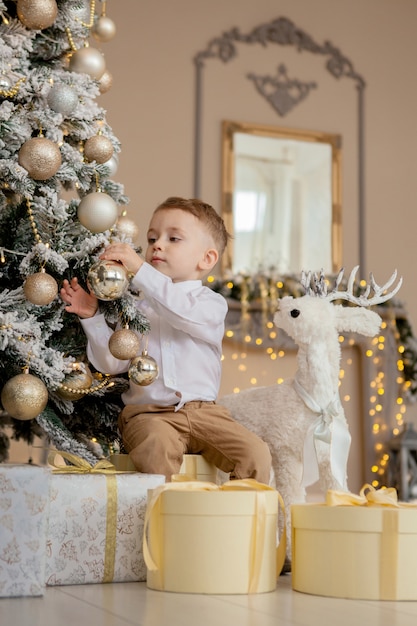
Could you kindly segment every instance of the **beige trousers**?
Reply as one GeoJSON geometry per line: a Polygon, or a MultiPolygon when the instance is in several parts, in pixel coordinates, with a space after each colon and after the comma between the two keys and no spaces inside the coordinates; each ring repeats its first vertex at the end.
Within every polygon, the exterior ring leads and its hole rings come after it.
{"type": "Polygon", "coordinates": [[[256,435],[234,420],[227,409],[213,402],[193,401],[187,403],[176,412],[174,406],[162,407],[151,405],[127,405],[120,414],[118,422],[124,445],[137,470],[144,473],[165,474],[167,482],[171,480],[171,475],[179,473],[184,454],[203,454],[207,460],[226,473],[231,473],[231,479],[253,478],[268,485],[270,479],[271,457],[268,445],[256,435]]]}

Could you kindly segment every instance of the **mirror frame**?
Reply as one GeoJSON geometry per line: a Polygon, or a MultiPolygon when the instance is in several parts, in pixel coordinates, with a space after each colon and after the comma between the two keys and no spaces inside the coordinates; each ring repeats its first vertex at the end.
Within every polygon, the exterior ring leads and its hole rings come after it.
{"type": "Polygon", "coordinates": [[[332,164],[331,178],[332,194],[331,258],[332,272],[336,273],[341,269],[343,254],[342,231],[342,195],[341,148],[342,141],[341,135],[322,132],[231,121],[226,119],[222,123],[222,165],[221,188],[221,213],[228,231],[232,237],[223,256],[221,266],[223,274],[232,273],[234,248],[233,243],[234,232],[233,219],[234,164],[234,133],[244,133],[259,136],[297,140],[307,142],[327,143],[331,146],[332,164]]]}

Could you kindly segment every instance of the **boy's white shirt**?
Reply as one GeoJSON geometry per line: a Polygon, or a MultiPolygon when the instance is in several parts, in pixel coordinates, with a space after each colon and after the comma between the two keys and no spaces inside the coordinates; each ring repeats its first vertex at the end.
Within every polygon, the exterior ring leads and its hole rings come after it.
{"type": "MultiPolygon", "coordinates": [[[[144,336],[141,349],[147,345],[148,355],[155,359],[159,367],[159,378],[152,383],[143,387],[131,382],[128,391],[121,395],[124,404],[155,404],[161,406],[176,405],[177,410],[187,402],[194,400],[216,401],[220,385],[222,345],[227,304],[223,296],[204,286],[200,280],[195,280],[173,283],[171,279],[155,269],[149,263],[144,263],[132,280],[132,288],[140,290],[142,298],[137,301],[139,308],[149,321],[151,330],[149,334],[144,336]]],[[[123,361],[112,356],[108,348],[108,341],[113,331],[107,324],[102,314],[97,314],[93,317],[80,320],[88,340],[87,357],[95,368],[104,374],[119,374],[128,370],[130,361],[123,361]]]]}

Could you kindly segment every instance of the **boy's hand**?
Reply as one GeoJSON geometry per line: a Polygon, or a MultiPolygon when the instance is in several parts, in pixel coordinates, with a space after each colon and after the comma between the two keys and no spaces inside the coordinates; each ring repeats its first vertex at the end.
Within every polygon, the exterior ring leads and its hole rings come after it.
{"type": "Polygon", "coordinates": [[[94,316],[98,308],[98,300],[95,295],[87,292],[78,284],[77,278],[72,278],[70,283],[66,278],[63,282],[63,285],[60,291],[61,298],[66,304],[65,311],[76,314],[81,318],[89,318],[94,316]]]}
{"type": "Polygon", "coordinates": [[[130,245],[125,243],[115,243],[109,245],[100,256],[99,258],[105,260],[112,260],[121,263],[129,273],[135,275],[144,262],[142,258],[138,255],[130,245]]]}

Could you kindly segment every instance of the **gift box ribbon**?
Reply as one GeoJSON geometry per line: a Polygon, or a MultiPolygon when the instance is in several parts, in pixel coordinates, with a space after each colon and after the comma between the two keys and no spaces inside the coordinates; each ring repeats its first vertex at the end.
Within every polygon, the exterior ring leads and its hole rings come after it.
{"type": "Polygon", "coordinates": [[[358,495],[348,492],[333,490],[328,490],[326,496],[326,505],[331,506],[381,507],[383,507],[382,528],[380,548],[380,598],[394,600],[397,596],[398,564],[398,540],[399,536],[398,521],[398,509],[411,507],[416,508],[417,504],[398,501],[397,491],[393,488],[383,488],[376,490],[371,484],[365,484],[358,495]]]}
{"type": "Polygon", "coordinates": [[[63,451],[50,451],[48,455],[48,463],[54,468],[52,471],[57,474],[104,474],[106,478],[107,500],[106,521],[105,553],[104,562],[103,583],[112,582],[114,577],[116,546],[117,516],[117,505],[118,499],[116,474],[135,473],[117,470],[114,465],[105,459],[101,459],[93,466],[85,460],[71,453],[63,451]],[[57,465],[55,460],[57,454],[72,464],[70,465],[57,465]]]}
{"type": "Polygon", "coordinates": [[[165,483],[152,490],[148,503],[145,516],[143,539],[143,554],[148,570],[156,572],[160,569],[151,555],[147,537],[147,530],[152,511],[162,493],[169,490],[174,491],[228,491],[237,490],[256,491],[256,511],[255,515],[256,521],[252,538],[250,552],[249,586],[248,593],[256,593],[259,585],[259,580],[263,556],[263,551],[265,539],[266,515],[266,504],[265,491],[275,491],[284,516],[283,531],[276,552],[276,564],[277,578],[281,572],[285,561],[286,548],[286,538],[285,507],[281,495],[273,488],[252,479],[243,479],[225,482],[222,486],[214,483],[199,481],[165,483]]]}

